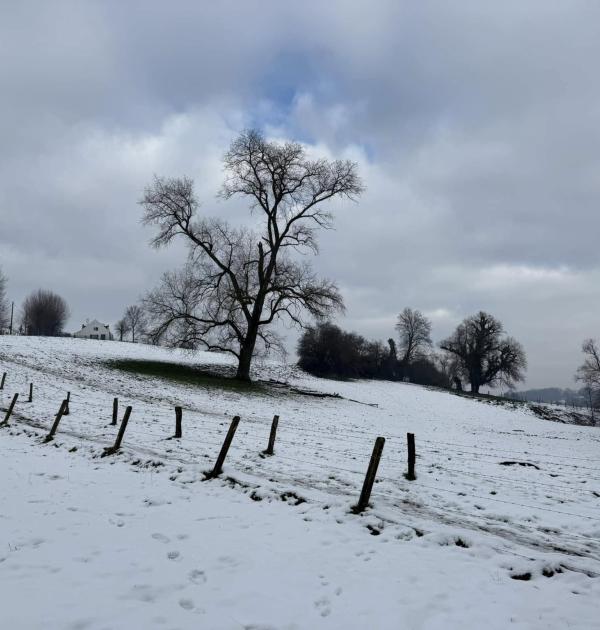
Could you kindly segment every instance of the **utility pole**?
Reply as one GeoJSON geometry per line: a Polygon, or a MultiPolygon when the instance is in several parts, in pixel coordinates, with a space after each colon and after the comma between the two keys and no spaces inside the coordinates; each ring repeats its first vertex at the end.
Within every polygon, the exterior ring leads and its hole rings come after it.
{"type": "Polygon", "coordinates": [[[14,301],[12,301],[11,306],[11,314],[10,325],[9,334],[12,335],[13,331],[13,321],[14,305],[14,301]]]}

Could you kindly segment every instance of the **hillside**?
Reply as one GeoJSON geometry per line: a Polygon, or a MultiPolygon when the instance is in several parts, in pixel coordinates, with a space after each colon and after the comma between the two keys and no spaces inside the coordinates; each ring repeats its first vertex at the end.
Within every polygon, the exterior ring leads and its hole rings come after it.
{"type": "Polygon", "coordinates": [[[20,396],[8,426],[0,429],[3,450],[0,530],[7,544],[0,554],[0,587],[6,598],[0,616],[10,628],[366,628],[593,628],[600,599],[600,434],[597,428],[543,421],[523,406],[501,407],[404,383],[374,382],[334,382],[313,378],[273,362],[258,367],[259,377],[279,382],[248,389],[154,377],[116,368],[112,360],[130,360],[211,365],[226,369],[230,359],[215,354],[174,352],[150,346],[66,339],[3,337],[0,348],[0,372],[8,373],[0,404],[5,410],[16,391],[20,396]],[[353,515],[376,436],[387,438],[368,511],[353,515]],[[110,425],[113,397],[119,397],[120,419],[127,404],[134,408],[120,453],[102,458],[103,449],[113,443],[118,428],[110,425]],[[204,482],[234,415],[242,417],[220,478],[204,482]],[[41,443],[67,391],[70,395],[70,414],[62,419],[53,443],[41,443]],[[417,481],[406,481],[406,432],[416,434],[417,481]],[[280,416],[274,456],[264,457],[273,414],[280,416]],[[174,406],[183,407],[183,438],[174,441],[174,406]],[[324,398],[303,394],[302,390],[340,395],[324,398]],[[29,607],[27,602],[43,596],[44,606],[29,607]],[[33,402],[27,403],[29,383],[35,384],[33,402]]]}

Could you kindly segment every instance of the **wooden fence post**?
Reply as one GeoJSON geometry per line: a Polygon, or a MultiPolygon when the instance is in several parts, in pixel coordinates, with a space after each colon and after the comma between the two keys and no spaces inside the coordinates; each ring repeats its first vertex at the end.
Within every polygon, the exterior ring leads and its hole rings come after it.
{"type": "Polygon", "coordinates": [[[9,406],[4,419],[2,423],[0,423],[0,427],[8,424],[8,422],[18,398],[18,393],[15,393],[9,406]]]}
{"type": "Polygon", "coordinates": [[[272,423],[268,445],[267,449],[262,452],[266,455],[274,455],[274,447],[276,436],[277,429],[278,427],[279,415],[275,415],[273,418],[272,423]]]}
{"type": "Polygon", "coordinates": [[[408,460],[408,471],[404,478],[410,481],[416,480],[415,469],[416,456],[415,441],[415,437],[413,433],[407,433],[408,460]]]}
{"type": "Polygon", "coordinates": [[[118,398],[115,397],[113,400],[113,408],[111,425],[115,425],[117,424],[118,412],[118,398]]]}
{"type": "Polygon", "coordinates": [[[33,400],[33,383],[30,383],[29,390],[29,397],[28,401],[30,404],[33,400]]]}
{"type": "Polygon", "coordinates": [[[43,442],[49,442],[53,439],[56,432],[58,428],[59,423],[62,417],[65,413],[65,409],[67,408],[68,403],[66,399],[62,401],[62,402],[58,412],[56,415],[55,419],[50,431],[43,442]]]}
{"type": "Polygon", "coordinates": [[[215,478],[221,474],[223,465],[235,433],[240,420],[240,416],[235,416],[232,421],[227,434],[212,472],[208,476],[208,478],[215,478]]]}
{"type": "Polygon", "coordinates": [[[102,457],[116,453],[120,448],[130,416],[132,410],[132,406],[127,406],[119,430],[115,443],[112,447],[106,447],[102,453],[102,457]]]}
{"type": "Polygon", "coordinates": [[[5,381],[7,373],[5,372],[4,372],[0,381],[0,390],[3,390],[4,388],[5,381]]]}
{"type": "Polygon", "coordinates": [[[64,413],[64,415],[69,415],[70,413],[69,402],[70,404],[70,392],[67,392],[67,396],[66,401],[67,402],[66,407],[64,413]]]}
{"type": "Polygon", "coordinates": [[[353,509],[354,513],[362,513],[368,506],[371,493],[383,449],[385,442],[385,437],[377,437],[374,446],[360,496],[358,503],[353,509]]]}
{"type": "Polygon", "coordinates": [[[182,438],[182,406],[176,406],[175,408],[176,424],[175,429],[175,433],[174,438],[182,438]]]}

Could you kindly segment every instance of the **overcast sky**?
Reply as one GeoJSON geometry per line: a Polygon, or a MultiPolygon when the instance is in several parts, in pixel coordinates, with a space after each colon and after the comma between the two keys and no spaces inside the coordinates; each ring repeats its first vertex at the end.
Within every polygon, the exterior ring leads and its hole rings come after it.
{"type": "Polygon", "coordinates": [[[406,306],[422,309],[433,320],[435,340],[445,337],[462,318],[482,308],[501,318],[508,332],[523,342],[529,357],[528,386],[572,386],[583,338],[600,335],[600,264],[598,259],[600,227],[600,2],[565,0],[370,2],[161,1],[36,2],[0,0],[0,264],[9,278],[9,297],[19,305],[26,294],[42,286],[65,296],[73,312],[68,328],[75,331],[87,317],[114,323],[125,308],[156,283],[162,271],[179,265],[185,254],[178,248],[157,252],[147,246],[151,232],[140,225],[139,197],[154,174],[193,176],[205,213],[239,221],[243,210],[215,198],[223,176],[220,159],[232,138],[245,127],[260,127],[269,137],[298,139],[323,155],[356,159],[368,189],[358,203],[336,206],[336,230],[322,235],[316,269],[340,284],[348,307],[341,326],[384,341],[392,334],[396,314],[406,306]]]}

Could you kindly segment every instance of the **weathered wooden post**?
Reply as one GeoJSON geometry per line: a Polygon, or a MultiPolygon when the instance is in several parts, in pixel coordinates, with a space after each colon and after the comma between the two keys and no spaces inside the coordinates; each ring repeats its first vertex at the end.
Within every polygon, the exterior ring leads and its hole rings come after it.
{"type": "Polygon", "coordinates": [[[182,438],[182,406],[175,406],[175,412],[176,420],[175,433],[174,438],[182,438]]]}
{"type": "Polygon", "coordinates": [[[29,390],[29,396],[28,401],[30,404],[33,400],[33,383],[30,383],[29,390]]]}
{"type": "Polygon", "coordinates": [[[70,392],[67,392],[67,396],[66,401],[67,402],[66,407],[64,413],[64,415],[69,415],[70,413],[69,403],[70,401],[70,392]]]}
{"type": "Polygon", "coordinates": [[[235,416],[232,421],[227,434],[212,472],[208,476],[208,478],[215,478],[221,474],[223,465],[235,433],[240,420],[240,416],[235,416]]]}
{"type": "Polygon", "coordinates": [[[416,456],[415,441],[415,437],[413,433],[407,433],[408,460],[408,471],[404,478],[410,481],[416,480],[415,469],[416,456]]]}
{"type": "Polygon", "coordinates": [[[127,406],[119,430],[115,443],[112,447],[106,447],[103,452],[102,457],[116,453],[120,448],[125,432],[132,409],[132,406],[127,406]]]}
{"type": "Polygon", "coordinates": [[[5,372],[4,372],[0,381],[0,390],[3,390],[4,388],[5,381],[7,373],[5,372]]]}
{"type": "Polygon", "coordinates": [[[377,437],[374,446],[360,496],[358,503],[353,509],[354,513],[361,513],[368,507],[369,501],[379,464],[385,441],[385,437],[377,437]]]}
{"type": "Polygon", "coordinates": [[[273,418],[272,423],[268,445],[267,449],[262,452],[266,455],[274,455],[274,447],[276,436],[277,429],[278,427],[279,415],[275,415],[273,418]]]}
{"type": "Polygon", "coordinates": [[[10,417],[13,411],[13,410],[18,398],[18,393],[15,393],[6,413],[5,417],[2,423],[0,423],[0,426],[7,425],[10,417]]]}
{"type": "Polygon", "coordinates": [[[52,441],[57,430],[61,419],[64,414],[65,416],[65,411],[68,405],[68,402],[65,398],[62,402],[58,412],[57,413],[53,424],[50,431],[43,442],[48,442],[52,441]]]}
{"type": "Polygon", "coordinates": [[[112,418],[111,425],[115,425],[117,424],[118,412],[118,398],[115,397],[113,400],[113,405],[112,418]]]}

